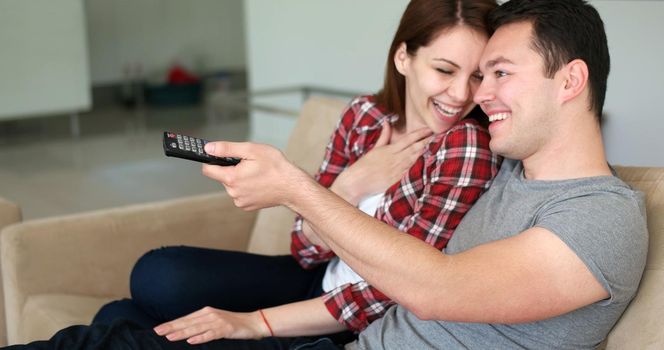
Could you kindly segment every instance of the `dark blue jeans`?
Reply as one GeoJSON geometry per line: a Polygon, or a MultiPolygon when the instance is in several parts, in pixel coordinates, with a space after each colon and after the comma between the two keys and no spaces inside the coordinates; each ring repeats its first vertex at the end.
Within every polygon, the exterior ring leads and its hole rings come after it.
{"type": "MultiPolygon", "coordinates": [[[[180,246],[156,249],[147,253],[136,262],[130,278],[131,298],[112,302],[102,307],[95,317],[92,326],[96,331],[84,328],[69,331],[69,335],[63,335],[66,339],[79,337],[83,334],[102,333],[103,326],[115,325],[106,332],[119,333],[144,341],[154,338],[152,328],[157,325],[183,316],[207,306],[231,311],[246,312],[313,298],[322,295],[322,279],[325,272],[325,264],[312,270],[304,270],[290,255],[278,256],[267,256],[239,252],[180,246]],[[128,327],[123,320],[131,321],[128,327]]],[[[333,343],[339,344],[352,341],[355,336],[350,332],[342,332],[318,341],[320,337],[294,338],[270,338],[259,341],[254,340],[213,342],[211,349],[282,349],[295,348],[311,343],[324,347],[333,343]]],[[[179,348],[173,343],[163,342],[157,339],[163,348],[179,348]]],[[[119,337],[105,335],[106,338],[119,337]]]]}
{"type": "Polygon", "coordinates": [[[322,294],[321,285],[326,266],[320,266],[312,270],[305,270],[290,256],[267,256],[238,252],[190,247],[167,247],[150,251],[140,258],[135,265],[130,278],[131,299],[120,300],[105,305],[94,318],[93,323],[102,323],[109,324],[116,319],[129,319],[146,328],[151,328],[161,323],[175,319],[208,306],[231,311],[246,312],[312,298],[322,294]]]}
{"type": "Polygon", "coordinates": [[[222,339],[198,345],[190,345],[184,341],[172,342],[163,337],[158,336],[152,330],[144,329],[131,321],[119,319],[109,325],[105,324],[95,324],[88,326],[73,326],[62,330],[55,334],[49,341],[38,341],[25,345],[10,346],[2,349],[11,350],[119,350],[190,350],[194,349],[201,350],[256,350],[260,349],[283,350],[338,350],[343,348],[327,337],[277,338],[273,337],[256,340],[232,340],[222,339]]]}

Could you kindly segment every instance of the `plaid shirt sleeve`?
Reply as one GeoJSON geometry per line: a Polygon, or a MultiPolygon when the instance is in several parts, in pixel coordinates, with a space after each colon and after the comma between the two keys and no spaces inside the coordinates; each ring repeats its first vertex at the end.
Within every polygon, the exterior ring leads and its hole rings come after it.
{"type": "MultiPolygon", "coordinates": [[[[377,218],[441,250],[445,247],[452,234],[464,215],[472,205],[489,186],[498,171],[500,159],[489,150],[489,136],[487,131],[470,121],[465,121],[436,138],[427,151],[411,168],[408,174],[386,192],[386,199],[375,214],[377,218]]],[[[341,286],[324,295],[325,304],[329,311],[338,321],[354,331],[361,331],[374,320],[381,317],[394,302],[378,290],[365,282],[341,286]]]]}
{"type": "MultiPolygon", "coordinates": [[[[323,162],[314,178],[323,186],[329,188],[340,173],[348,166],[352,159],[348,147],[351,141],[351,131],[358,114],[357,104],[362,99],[354,99],[344,112],[327,146],[323,162]]],[[[336,255],[330,250],[326,250],[321,247],[310,242],[302,230],[303,218],[297,214],[291,235],[291,254],[302,267],[306,269],[312,268],[324,262],[329,260],[336,255]]]]}

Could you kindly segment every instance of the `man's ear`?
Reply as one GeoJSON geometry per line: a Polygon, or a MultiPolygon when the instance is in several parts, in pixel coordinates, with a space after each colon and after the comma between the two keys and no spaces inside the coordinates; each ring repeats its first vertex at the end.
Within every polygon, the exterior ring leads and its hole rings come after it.
{"type": "Polygon", "coordinates": [[[587,65],[583,60],[575,59],[568,63],[564,68],[564,75],[563,79],[564,84],[561,88],[561,97],[563,103],[571,100],[582,94],[586,87],[588,82],[588,78],[589,74],[587,65]]]}
{"type": "Polygon", "coordinates": [[[409,57],[407,52],[407,48],[405,43],[401,43],[399,47],[396,51],[394,57],[393,56],[395,66],[397,70],[400,74],[405,75],[405,71],[408,64],[409,57]]]}

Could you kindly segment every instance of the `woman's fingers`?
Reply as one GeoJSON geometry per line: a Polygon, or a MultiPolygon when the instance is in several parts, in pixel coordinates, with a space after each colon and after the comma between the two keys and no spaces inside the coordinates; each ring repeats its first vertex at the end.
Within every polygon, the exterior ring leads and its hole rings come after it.
{"type": "Polygon", "coordinates": [[[405,170],[409,169],[418,158],[422,156],[431,140],[432,140],[433,136],[428,136],[417,141],[411,144],[404,148],[396,154],[394,158],[399,168],[403,168],[405,170]]]}
{"type": "Polygon", "coordinates": [[[193,313],[175,320],[162,324],[154,328],[155,332],[160,336],[164,336],[171,341],[178,341],[186,339],[189,344],[198,344],[221,338],[242,339],[256,338],[262,336],[260,328],[256,324],[261,324],[259,318],[251,313],[238,313],[221,310],[210,307],[206,307],[193,313]]]}
{"type": "Polygon", "coordinates": [[[206,307],[201,309],[187,315],[168,322],[166,322],[157,326],[152,329],[159,335],[165,335],[186,327],[186,326],[194,323],[197,318],[210,312],[210,308],[206,307]]]}
{"type": "Polygon", "coordinates": [[[432,135],[431,129],[427,128],[421,128],[410,132],[398,141],[393,144],[397,149],[398,152],[409,147],[419,141],[426,140],[432,135]]]}
{"type": "Polygon", "coordinates": [[[382,129],[378,139],[374,147],[378,147],[383,146],[389,144],[391,137],[392,130],[391,129],[391,125],[389,121],[385,120],[382,124],[382,129]]]}
{"type": "Polygon", "coordinates": [[[204,333],[213,330],[213,323],[209,320],[205,320],[201,317],[194,322],[174,332],[165,335],[167,339],[173,341],[177,341],[190,338],[204,333]]]}
{"type": "Polygon", "coordinates": [[[209,330],[201,334],[188,338],[187,341],[190,344],[200,344],[208,342],[219,338],[213,330],[209,330]]]}

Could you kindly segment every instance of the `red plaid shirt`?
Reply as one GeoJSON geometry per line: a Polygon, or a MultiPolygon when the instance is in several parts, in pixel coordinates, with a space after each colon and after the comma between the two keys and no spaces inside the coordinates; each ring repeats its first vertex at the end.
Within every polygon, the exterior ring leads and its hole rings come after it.
{"type": "MultiPolygon", "coordinates": [[[[472,205],[488,187],[498,171],[500,159],[489,150],[490,134],[474,120],[466,118],[460,121],[446,132],[435,135],[422,156],[418,158],[404,177],[386,190],[375,214],[376,218],[441,250],[445,247],[459,222],[472,205]]],[[[393,122],[397,116],[386,112],[382,106],[376,105],[374,96],[361,96],[353,100],[343,114],[327,148],[324,160],[316,176],[317,181],[328,188],[340,173],[372,148],[380,135],[382,121],[388,117],[393,122]]],[[[372,321],[381,317],[394,302],[377,289],[363,281],[358,283],[342,285],[324,295],[325,306],[338,321],[354,331],[362,331],[372,321]]],[[[302,218],[298,215],[292,234],[291,253],[303,268],[311,268],[334,257],[334,253],[311,243],[302,232],[302,218]]]]}

